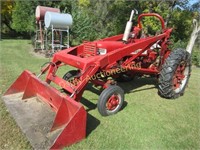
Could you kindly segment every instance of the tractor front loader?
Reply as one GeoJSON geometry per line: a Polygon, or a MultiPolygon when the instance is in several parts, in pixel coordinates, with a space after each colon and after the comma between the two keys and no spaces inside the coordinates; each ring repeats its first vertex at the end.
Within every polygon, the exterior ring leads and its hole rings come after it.
{"type": "Polygon", "coordinates": [[[98,99],[97,106],[98,110],[101,115],[106,116],[117,113],[122,107],[124,100],[124,92],[122,88],[117,85],[117,81],[129,81],[136,75],[154,75],[158,77],[158,92],[162,97],[170,99],[183,95],[186,86],[190,75],[190,54],[181,48],[171,51],[168,46],[170,43],[169,39],[172,29],[165,27],[164,20],[160,15],[153,13],[141,14],[138,18],[138,26],[132,27],[132,18],[136,10],[133,10],[129,21],[126,26],[125,33],[123,34],[91,42],[85,42],[78,46],[69,48],[58,52],[53,55],[52,61],[42,68],[41,73],[37,76],[28,71],[24,71],[19,77],[11,86],[4,95],[3,99],[9,110],[16,120],[19,125],[27,136],[33,147],[37,149],[44,148],[60,148],[68,146],[85,138],[86,130],[86,112],[80,102],[83,93],[87,84],[90,83],[104,88],[98,99]],[[142,17],[155,17],[160,21],[161,31],[152,36],[143,32],[142,17]],[[57,70],[61,67],[66,65],[73,66],[75,69],[69,71],[60,78],[57,74],[57,70]],[[51,85],[52,81],[65,91],[62,93],[51,85]],[[46,81],[42,81],[39,76],[46,73],[46,81]]]}

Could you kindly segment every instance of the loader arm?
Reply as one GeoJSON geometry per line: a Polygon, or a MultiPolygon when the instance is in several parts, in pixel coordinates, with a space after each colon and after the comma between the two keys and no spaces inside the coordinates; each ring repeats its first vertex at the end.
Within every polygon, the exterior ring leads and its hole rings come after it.
{"type": "MultiPolygon", "coordinates": [[[[141,40],[135,43],[130,44],[123,48],[118,49],[108,54],[107,59],[108,57],[108,63],[111,64],[115,62],[117,61],[115,60],[119,60],[133,52],[138,51],[136,50],[141,49],[141,51],[132,57],[127,63],[127,64],[131,62],[132,60],[136,58],[142,53],[149,47],[153,44],[159,40],[164,40],[162,39],[166,38],[167,33],[163,33],[163,34],[153,37],[149,37],[144,40],[141,40]]],[[[161,50],[164,51],[165,51],[165,49],[161,50]]]]}

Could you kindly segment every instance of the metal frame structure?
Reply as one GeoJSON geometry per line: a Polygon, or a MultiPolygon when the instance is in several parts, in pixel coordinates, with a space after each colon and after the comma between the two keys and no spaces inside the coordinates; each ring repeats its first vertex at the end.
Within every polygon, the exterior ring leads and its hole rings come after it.
{"type": "Polygon", "coordinates": [[[40,49],[43,51],[45,49],[47,49],[47,33],[45,29],[44,30],[42,25],[44,21],[40,20],[38,21],[37,22],[36,28],[35,39],[35,50],[40,49]],[[38,47],[38,42],[40,45],[39,49],[38,47]]]}
{"type": "MultiPolygon", "coordinates": [[[[53,27],[53,24],[51,27],[51,43],[52,53],[55,53],[55,48],[57,48],[61,49],[65,46],[61,44],[63,44],[63,32],[66,32],[67,34],[67,48],[71,47],[69,45],[69,28],[67,25],[66,29],[58,29],[53,27]],[[55,44],[54,42],[56,35],[55,37],[55,32],[59,32],[60,34],[59,39],[60,43],[59,44],[55,44]]],[[[47,28],[46,30],[48,30],[47,28]]]]}
{"type": "MultiPolygon", "coordinates": [[[[130,71],[139,73],[144,74],[158,74],[162,65],[169,54],[169,50],[167,46],[169,41],[170,34],[173,29],[167,29],[162,25],[164,25],[164,21],[160,15],[151,13],[152,14],[143,14],[139,16],[138,20],[139,24],[139,28],[137,27],[131,32],[135,35],[138,35],[141,28],[140,19],[145,16],[153,16],[157,17],[161,21],[162,27],[162,33],[153,37],[148,37],[139,39],[135,38],[130,38],[127,44],[120,41],[124,35],[119,35],[107,38],[92,42],[85,43],[79,46],[70,48],[59,52],[55,53],[51,63],[47,67],[48,73],[46,77],[46,82],[48,83],[53,82],[61,87],[70,93],[69,97],[73,97],[76,101],[80,101],[83,92],[88,82],[87,77],[91,77],[99,72],[104,71],[114,71],[113,69],[114,67],[116,72],[119,69],[125,69],[134,63],[141,63],[142,68],[132,67],[130,71]],[[57,69],[64,64],[72,66],[79,69],[82,75],[78,77],[81,82],[77,85],[72,85],[63,79],[57,76],[56,73],[57,69]],[[162,57],[159,58],[159,66],[150,65],[147,67],[137,60],[138,57],[141,56],[145,57],[144,53],[149,50],[154,44],[159,42],[161,48],[159,53],[162,57]],[[97,55],[98,51],[98,45],[102,45],[100,46],[104,48],[108,46],[106,55],[97,55]],[[119,65],[118,62],[119,61],[126,58],[127,57],[125,61],[119,65]],[[92,49],[92,54],[90,53],[92,49]]],[[[98,84],[106,88],[107,82],[102,81],[101,79],[92,81],[93,83],[98,84]]],[[[152,59],[156,59],[156,54],[152,52],[152,59]]]]}

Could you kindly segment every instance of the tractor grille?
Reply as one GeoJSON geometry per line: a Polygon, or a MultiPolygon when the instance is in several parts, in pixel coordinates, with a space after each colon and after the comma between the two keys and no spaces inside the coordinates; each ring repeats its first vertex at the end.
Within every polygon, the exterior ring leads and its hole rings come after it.
{"type": "Polygon", "coordinates": [[[92,43],[88,42],[89,43],[84,43],[84,48],[83,52],[85,57],[94,56],[97,54],[97,48],[96,43],[92,43]]]}

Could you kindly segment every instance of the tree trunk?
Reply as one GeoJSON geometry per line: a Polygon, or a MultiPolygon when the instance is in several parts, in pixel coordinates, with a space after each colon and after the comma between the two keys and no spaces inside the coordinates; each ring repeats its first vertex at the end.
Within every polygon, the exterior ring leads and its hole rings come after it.
{"type": "Polygon", "coordinates": [[[190,40],[188,43],[188,44],[186,48],[186,52],[187,50],[191,55],[193,47],[195,43],[195,41],[198,36],[199,33],[200,35],[200,26],[198,26],[198,23],[196,19],[194,19],[193,22],[193,27],[194,25],[193,31],[191,35],[190,40]]]}

